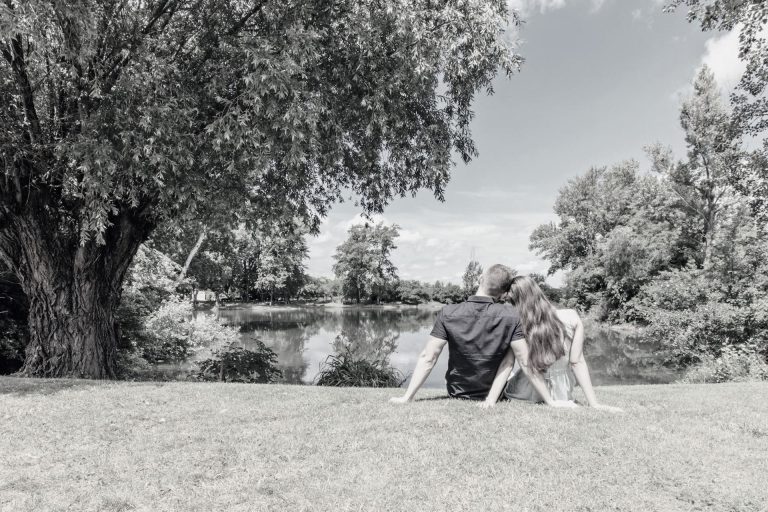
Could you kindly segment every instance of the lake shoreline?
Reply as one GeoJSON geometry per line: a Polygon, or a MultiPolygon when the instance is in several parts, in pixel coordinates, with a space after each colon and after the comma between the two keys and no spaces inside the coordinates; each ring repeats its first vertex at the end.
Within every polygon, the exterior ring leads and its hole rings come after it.
{"type": "MultiPolygon", "coordinates": [[[[377,304],[345,304],[336,302],[322,303],[271,304],[243,302],[243,303],[230,303],[222,305],[217,308],[221,311],[230,310],[247,310],[255,312],[286,311],[291,311],[305,309],[358,311],[380,310],[389,311],[405,311],[409,310],[432,311],[438,311],[446,304],[435,302],[413,305],[397,303],[377,304]]],[[[198,310],[213,309],[215,305],[208,308],[198,306],[198,310]]]]}

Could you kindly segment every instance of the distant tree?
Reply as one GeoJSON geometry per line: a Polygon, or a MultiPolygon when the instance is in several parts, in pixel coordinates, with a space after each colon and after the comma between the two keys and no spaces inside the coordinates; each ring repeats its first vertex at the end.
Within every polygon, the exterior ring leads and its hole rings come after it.
{"type": "Polygon", "coordinates": [[[429,302],[432,297],[430,287],[425,286],[424,284],[416,280],[403,280],[398,283],[397,293],[399,300],[405,304],[415,305],[429,302]]]}
{"type": "Polygon", "coordinates": [[[389,258],[392,250],[396,248],[394,241],[400,233],[398,225],[386,226],[381,222],[373,226],[366,224],[349,227],[347,239],[337,247],[334,257],[336,261],[333,267],[335,275],[342,283],[344,296],[360,303],[363,298],[371,296],[379,302],[386,289],[397,282],[397,269],[389,258]]]}
{"type": "Polygon", "coordinates": [[[472,296],[476,291],[479,285],[480,278],[484,270],[477,260],[471,260],[468,264],[462,277],[464,296],[472,296]]]}
{"type": "Polygon", "coordinates": [[[449,304],[461,302],[465,297],[464,290],[459,286],[453,283],[443,283],[438,281],[433,285],[432,300],[445,304],[449,304]]]}
{"type": "Polygon", "coordinates": [[[254,284],[268,293],[270,304],[274,302],[275,292],[281,292],[287,301],[290,301],[290,297],[297,292],[304,280],[304,261],[308,256],[308,249],[302,232],[283,232],[276,234],[271,234],[261,238],[261,249],[260,256],[257,262],[258,270],[258,278],[254,284]]]}
{"type": "Polygon", "coordinates": [[[373,261],[374,267],[371,284],[371,293],[377,303],[381,303],[382,298],[386,298],[390,297],[395,287],[398,280],[397,269],[390,259],[390,255],[393,250],[397,248],[395,241],[399,234],[399,226],[395,225],[389,226],[385,226],[382,222],[374,226],[370,234],[371,245],[373,250],[373,261]]]}
{"type": "Polygon", "coordinates": [[[250,206],[264,219],[298,215],[313,228],[345,189],[355,192],[366,212],[379,212],[393,197],[428,188],[440,199],[456,154],[466,162],[477,153],[470,136],[473,97],[481,90],[489,90],[499,69],[511,74],[521,62],[503,33],[510,16],[506,1],[444,3],[355,0],[326,1],[154,0],[125,2],[113,0],[8,0],[0,3],[0,167],[0,257],[19,279],[29,300],[30,340],[22,373],[28,376],[113,378],[118,335],[115,314],[126,272],[139,246],[167,219],[204,219],[210,205],[250,206]]]}
{"type": "Polygon", "coordinates": [[[544,275],[537,273],[532,273],[528,275],[534,279],[539,286],[542,290],[549,300],[556,304],[560,302],[562,297],[562,292],[561,290],[550,285],[546,282],[546,278],[544,275]]]}

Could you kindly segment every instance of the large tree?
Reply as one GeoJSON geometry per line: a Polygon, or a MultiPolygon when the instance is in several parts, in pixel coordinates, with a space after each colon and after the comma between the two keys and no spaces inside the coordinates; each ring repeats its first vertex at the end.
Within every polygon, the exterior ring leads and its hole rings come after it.
{"type": "Polygon", "coordinates": [[[704,268],[709,267],[712,258],[713,242],[719,229],[720,219],[728,205],[733,189],[731,179],[741,166],[743,153],[739,145],[738,137],[732,125],[729,111],[721,100],[718,86],[710,69],[705,64],[699,71],[693,83],[694,93],[682,103],[680,117],[681,125],[684,131],[687,148],[687,159],[676,163],[672,160],[670,151],[657,146],[649,148],[655,171],[661,173],[680,200],[682,208],[699,220],[702,236],[699,262],[704,268]]]}
{"type": "Polygon", "coordinates": [[[682,5],[688,7],[687,17],[690,22],[698,22],[704,31],[737,31],[739,40],[739,58],[745,63],[746,68],[736,88],[731,94],[734,123],[740,132],[763,144],[743,161],[741,166],[733,170],[731,179],[737,190],[749,199],[753,211],[763,222],[768,222],[768,130],[768,4],[763,0],[742,0],[736,1],[714,0],[672,0],[666,8],[671,11],[682,5]]]}
{"type": "Polygon", "coordinates": [[[233,209],[251,205],[264,217],[288,214],[305,217],[312,226],[347,189],[356,194],[363,209],[379,212],[392,197],[428,188],[441,199],[455,153],[467,162],[476,152],[469,132],[472,98],[490,85],[499,68],[509,75],[521,61],[503,35],[510,14],[504,0],[342,0],[331,2],[324,0],[1,0],[0,7],[0,157],[4,179],[0,181],[0,257],[18,277],[29,300],[30,339],[23,373],[32,376],[113,377],[117,334],[114,314],[127,268],[138,247],[166,218],[197,217],[196,212],[226,201],[233,209]]]}
{"type": "Polygon", "coordinates": [[[560,191],[554,209],[559,218],[558,222],[538,226],[532,234],[530,248],[550,261],[549,273],[566,270],[566,304],[587,309],[597,305],[599,314],[608,317],[622,310],[644,283],[671,266],[683,266],[698,255],[702,236],[698,225],[686,211],[681,211],[680,200],[663,181],[654,176],[641,173],[637,162],[627,161],[609,168],[592,168],[581,176],[571,179],[560,191]]]}

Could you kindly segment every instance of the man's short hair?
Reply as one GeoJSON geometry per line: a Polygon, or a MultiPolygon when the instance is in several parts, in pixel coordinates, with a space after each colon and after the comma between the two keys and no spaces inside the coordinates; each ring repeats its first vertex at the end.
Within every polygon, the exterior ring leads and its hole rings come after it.
{"type": "Polygon", "coordinates": [[[483,285],[487,293],[494,297],[498,297],[509,291],[515,272],[505,265],[499,264],[494,264],[484,272],[484,280],[483,285]]]}

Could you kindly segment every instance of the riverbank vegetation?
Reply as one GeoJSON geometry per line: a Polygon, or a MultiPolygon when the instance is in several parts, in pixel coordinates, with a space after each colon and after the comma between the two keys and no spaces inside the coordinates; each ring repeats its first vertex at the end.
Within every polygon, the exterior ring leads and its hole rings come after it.
{"type": "Polygon", "coordinates": [[[568,183],[560,192],[554,207],[560,221],[538,227],[531,237],[531,247],[551,262],[550,272],[565,270],[562,303],[586,311],[599,320],[615,322],[634,322],[644,326],[643,337],[662,343],[670,364],[692,368],[691,380],[720,381],[731,377],[764,379],[768,344],[768,234],[762,205],[743,193],[745,176],[766,172],[759,152],[751,154],[741,142],[738,125],[722,98],[712,73],[704,65],[695,80],[692,95],[682,105],[680,117],[688,148],[687,156],[679,161],[660,144],[647,148],[652,164],[651,172],[642,172],[637,161],[626,161],[610,167],[593,168],[568,183]]]}
{"type": "Polygon", "coordinates": [[[474,403],[444,399],[444,391],[422,390],[414,403],[401,407],[386,402],[395,390],[200,383],[114,383],[72,380],[0,378],[3,408],[0,412],[0,510],[244,510],[356,510],[560,510],[566,499],[570,510],[759,511],[768,500],[763,471],[768,464],[768,383],[600,387],[600,399],[626,409],[623,415],[604,414],[587,408],[558,410],[522,403],[502,403],[492,410],[482,411],[474,403]]]}

